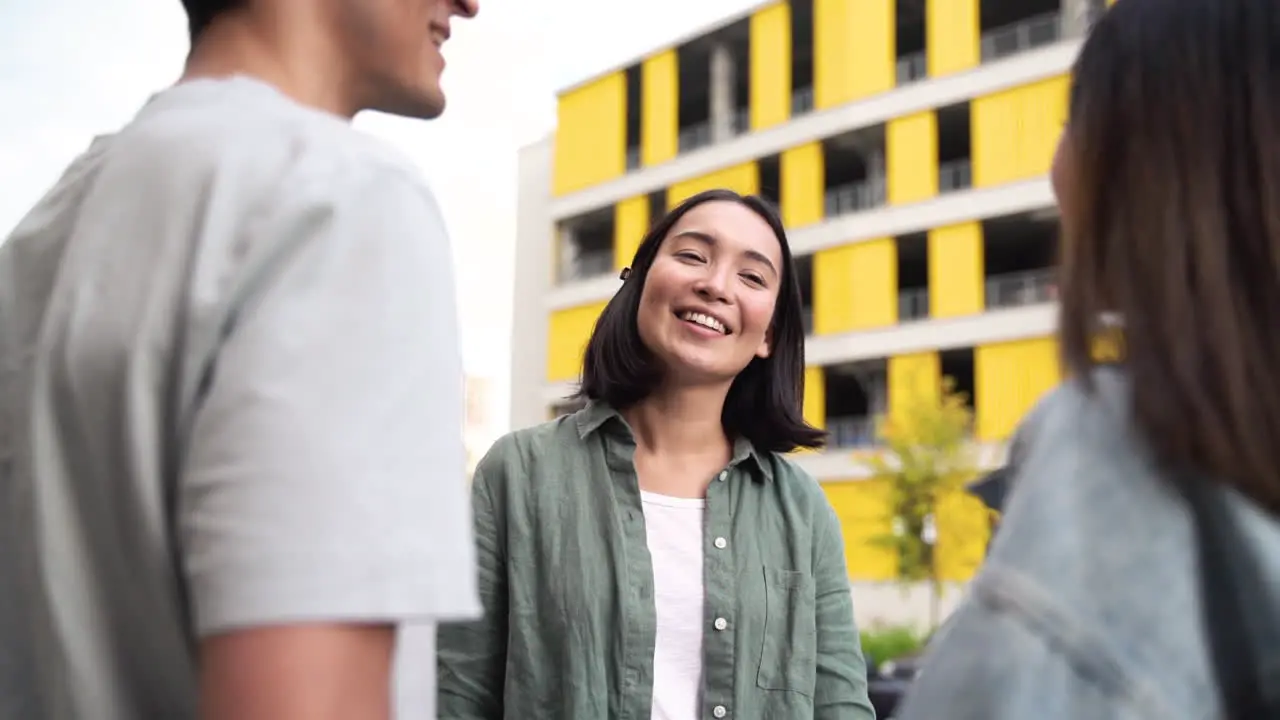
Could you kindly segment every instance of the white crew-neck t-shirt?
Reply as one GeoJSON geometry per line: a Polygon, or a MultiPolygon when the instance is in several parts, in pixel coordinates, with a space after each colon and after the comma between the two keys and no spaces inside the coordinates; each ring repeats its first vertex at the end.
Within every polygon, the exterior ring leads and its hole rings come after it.
{"type": "Polygon", "coordinates": [[[196,643],[204,636],[254,626],[319,621],[391,622],[408,629],[399,645],[401,718],[434,718],[434,621],[474,617],[479,609],[462,432],[464,404],[451,252],[440,211],[416,168],[342,119],[299,105],[262,82],[235,78],[189,82],[158,94],[119,133],[97,139],[0,246],[0,660],[0,720],[123,720],[196,718],[196,643]]]}
{"type": "Polygon", "coordinates": [[[651,720],[696,720],[699,716],[702,681],[702,653],[705,595],[703,576],[703,543],[705,500],[678,498],[641,491],[646,527],[647,544],[652,558],[656,614],[656,628],[652,709],[651,720]]]}

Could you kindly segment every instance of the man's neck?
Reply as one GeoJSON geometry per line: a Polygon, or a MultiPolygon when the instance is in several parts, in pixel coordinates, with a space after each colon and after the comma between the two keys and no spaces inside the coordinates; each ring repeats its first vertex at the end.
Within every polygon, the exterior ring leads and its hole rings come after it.
{"type": "Polygon", "coordinates": [[[205,29],[194,43],[179,83],[202,79],[246,76],[267,83],[298,103],[350,119],[361,109],[352,97],[345,79],[347,68],[341,60],[343,54],[328,41],[320,17],[314,13],[288,17],[268,15],[265,9],[255,14],[248,9],[220,16],[205,29]]]}

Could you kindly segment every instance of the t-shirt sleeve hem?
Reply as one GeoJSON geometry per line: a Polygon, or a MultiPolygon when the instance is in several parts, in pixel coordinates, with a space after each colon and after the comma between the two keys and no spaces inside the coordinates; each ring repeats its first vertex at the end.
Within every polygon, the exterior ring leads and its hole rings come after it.
{"type": "Polygon", "coordinates": [[[195,631],[199,637],[273,625],[308,623],[386,623],[399,625],[423,622],[445,622],[477,619],[482,613],[476,579],[469,574],[447,573],[448,577],[431,575],[431,559],[384,559],[361,557],[326,558],[311,557],[305,571],[279,572],[257,557],[252,567],[225,567],[216,571],[207,571],[192,578],[195,631]]]}

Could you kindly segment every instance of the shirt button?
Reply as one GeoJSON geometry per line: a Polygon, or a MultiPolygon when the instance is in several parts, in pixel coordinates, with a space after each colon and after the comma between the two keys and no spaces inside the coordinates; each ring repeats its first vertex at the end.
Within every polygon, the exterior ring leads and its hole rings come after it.
{"type": "Polygon", "coordinates": [[[714,540],[714,546],[719,549],[724,549],[727,545],[727,540],[723,537],[716,537],[714,540]]]}
{"type": "Polygon", "coordinates": [[[720,630],[721,631],[727,629],[727,623],[726,619],[722,618],[716,618],[713,624],[716,630],[720,630]]]}
{"type": "MultiPolygon", "coordinates": [[[[728,476],[728,471],[726,470],[721,472],[718,476],[718,481],[725,481],[728,476]]],[[[720,715],[716,717],[721,717],[720,715]]]]}
{"type": "Polygon", "coordinates": [[[718,705],[713,708],[712,713],[715,718],[724,718],[727,714],[727,710],[723,705],[718,705]]]}

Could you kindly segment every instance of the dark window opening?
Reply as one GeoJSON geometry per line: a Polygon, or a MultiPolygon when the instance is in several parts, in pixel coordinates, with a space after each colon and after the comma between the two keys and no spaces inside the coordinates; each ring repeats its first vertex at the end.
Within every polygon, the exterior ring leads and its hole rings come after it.
{"type": "Polygon", "coordinates": [[[812,335],[813,329],[813,255],[801,255],[794,257],[793,261],[801,298],[802,319],[806,336],[812,335]]]}
{"type": "Polygon", "coordinates": [[[972,184],[971,139],[971,126],[970,105],[968,102],[941,108],[937,111],[938,135],[939,192],[943,193],[970,188],[972,184]]]}
{"type": "Polygon", "coordinates": [[[809,112],[814,108],[813,87],[813,56],[814,31],[813,0],[791,0],[790,7],[791,39],[791,66],[792,116],[798,116],[809,112]]]}
{"type": "Polygon", "coordinates": [[[967,407],[972,411],[975,407],[974,401],[975,395],[975,372],[974,351],[971,347],[944,351],[940,353],[940,369],[943,379],[949,378],[953,382],[952,391],[959,394],[963,395],[967,407]]]}
{"type": "Polygon", "coordinates": [[[776,211],[780,206],[780,156],[774,155],[760,159],[758,163],[760,190],[760,196],[772,203],[776,211]]]}
{"type": "Polygon", "coordinates": [[[678,77],[678,144],[680,152],[686,152],[711,144],[709,83],[710,75],[710,50],[705,43],[691,43],[677,49],[678,77]]]}
{"type": "Polygon", "coordinates": [[[825,369],[825,386],[826,428],[829,434],[829,448],[850,448],[871,446],[877,444],[875,420],[885,412],[887,405],[887,378],[884,362],[860,362],[831,366],[825,369]]]}
{"type": "Polygon", "coordinates": [[[626,170],[637,169],[640,165],[641,121],[642,114],[641,109],[642,96],[641,89],[641,70],[639,65],[633,65],[625,70],[626,94],[626,170]]]}
{"type": "Polygon", "coordinates": [[[897,85],[903,85],[927,78],[925,14],[925,0],[896,0],[896,33],[895,42],[897,85]]]}
{"type": "Polygon", "coordinates": [[[897,262],[899,317],[900,323],[924,319],[929,316],[928,266],[928,240],[927,233],[914,233],[897,238],[897,262]]]}
{"type": "Polygon", "coordinates": [[[667,212],[667,196],[665,190],[659,190],[648,194],[650,226],[656,225],[667,212]]]}
{"type": "Polygon", "coordinates": [[[885,201],[884,126],[862,130],[830,138],[823,143],[824,166],[824,210],[826,218],[866,210],[883,205],[885,201]]]}
{"type": "Polygon", "coordinates": [[[980,0],[981,57],[983,62],[989,62],[1029,51],[1056,42],[1062,38],[1062,23],[1061,0],[980,0]]]}
{"type": "Polygon", "coordinates": [[[1056,214],[1051,210],[1030,214],[1022,214],[987,220],[983,224],[983,238],[985,297],[987,309],[1015,307],[1050,302],[1056,298],[1056,286],[1053,269],[1056,261],[1058,234],[1056,214]]]}
{"type": "Polygon", "coordinates": [[[572,282],[609,273],[613,271],[614,214],[612,206],[566,222],[562,225],[557,278],[558,283],[572,282]]]}

